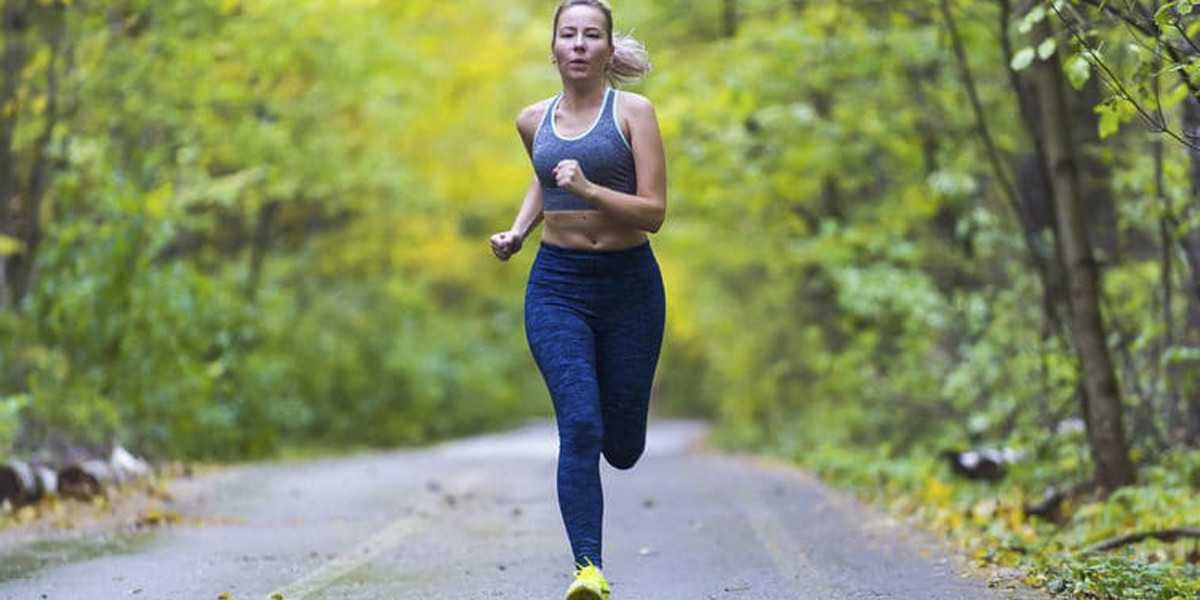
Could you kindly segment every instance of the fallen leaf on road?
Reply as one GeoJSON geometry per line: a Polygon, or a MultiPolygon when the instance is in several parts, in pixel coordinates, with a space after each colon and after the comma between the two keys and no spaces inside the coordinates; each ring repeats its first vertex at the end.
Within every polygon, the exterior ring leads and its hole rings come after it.
{"type": "Polygon", "coordinates": [[[170,502],[174,500],[165,483],[160,481],[158,482],[148,482],[146,485],[145,490],[148,496],[170,502]]]}
{"type": "Polygon", "coordinates": [[[139,527],[146,527],[180,523],[182,521],[182,517],[174,511],[158,510],[151,509],[141,512],[134,524],[139,527]]]}

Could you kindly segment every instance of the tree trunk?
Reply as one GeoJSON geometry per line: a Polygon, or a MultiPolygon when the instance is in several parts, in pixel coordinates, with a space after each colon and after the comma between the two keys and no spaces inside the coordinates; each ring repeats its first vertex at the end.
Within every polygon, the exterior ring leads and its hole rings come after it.
{"type": "MultiPolygon", "coordinates": [[[[1179,286],[1186,291],[1187,311],[1187,342],[1193,347],[1200,343],[1200,231],[1190,230],[1176,237],[1188,271],[1188,281],[1179,286]]],[[[1200,447],[1200,365],[1177,365],[1182,380],[1178,382],[1178,391],[1185,404],[1185,422],[1172,427],[1183,429],[1184,442],[1193,447],[1200,447]]],[[[1184,206],[1185,215],[1179,221],[1190,222],[1192,212],[1198,210],[1195,200],[1200,192],[1200,151],[1189,149],[1191,189],[1192,204],[1184,206]]],[[[1183,129],[1186,135],[1200,135],[1200,101],[1190,95],[1184,100],[1183,129]]]]}
{"type": "Polygon", "coordinates": [[[725,37],[731,38],[736,36],[738,27],[738,13],[737,0],[723,0],[723,33],[725,37]]]}
{"type": "MultiPolygon", "coordinates": [[[[1099,77],[1091,77],[1079,92],[1070,96],[1068,109],[1072,118],[1072,135],[1077,154],[1081,197],[1086,199],[1086,210],[1083,216],[1094,258],[1102,265],[1112,265],[1120,262],[1121,251],[1118,242],[1116,207],[1109,170],[1102,156],[1104,142],[1099,137],[1099,115],[1092,109],[1103,100],[1102,85],[1099,77]]],[[[1157,246],[1150,236],[1139,235],[1135,244],[1144,248],[1148,256],[1157,246]]]]}
{"type": "MultiPolygon", "coordinates": [[[[840,223],[844,222],[846,217],[844,210],[845,204],[842,197],[842,192],[839,180],[835,173],[829,173],[823,176],[821,186],[820,201],[823,217],[831,217],[840,223]]],[[[815,112],[820,119],[829,120],[832,116],[832,106],[834,99],[832,92],[827,89],[813,90],[811,98],[815,112]]]]}
{"type": "MultiPolygon", "coordinates": [[[[1045,61],[1035,61],[1033,67],[1045,138],[1047,169],[1050,175],[1059,234],[1059,246],[1067,276],[1071,309],[1072,333],[1080,363],[1086,396],[1085,407],[1088,417],[1088,433],[1098,484],[1108,491],[1136,482],[1136,473],[1131,461],[1123,423],[1120,395],[1100,309],[1099,269],[1093,257],[1085,225],[1084,206],[1080,185],[1079,158],[1073,141],[1065,87],[1057,53],[1045,61]]],[[[1046,21],[1039,27],[1043,38],[1054,37],[1053,27],[1046,21]]]]}
{"type": "MultiPolygon", "coordinates": [[[[1171,214],[1173,209],[1165,191],[1164,156],[1164,148],[1161,138],[1156,138],[1152,143],[1152,151],[1154,163],[1155,194],[1159,201],[1162,213],[1159,219],[1160,253],[1160,273],[1162,304],[1162,316],[1164,331],[1161,348],[1156,363],[1161,365],[1163,355],[1176,345],[1176,324],[1174,314],[1174,283],[1173,279],[1174,263],[1172,256],[1175,247],[1171,214]]],[[[1173,361],[1165,365],[1163,377],[1165,381],[1166,394],[1164,411],[1164,418],[1168,443],[1184,440],[1186,429],[1183,425],[1178,383],[1185,375],[1173,361]]]]}
{"type": "MultiPolygon", "coordinates": [[[[0,107],[13,107],[9,110],[0,112],[0,234],[20,240],[15,224],[15,205],[19,202],[18,193],[17,163],[12,144],[18,118],[17,95],[22,72],[29,56],[25,35],[30,19],[27,2],[23,0],[5,0],[0,13],[0,29],[3,33],[3,54],[0,58],[0,107]]],[[[8,265],[10,258],[0,254],[0,310],[7,306],[12,297],[9,282],[11,275],[8,265]]]]}
{"type": "Polygon", "coordinates": [[[13,304],[18,304],[31,287],[33,276],[33,267],[42,236],[41,220],[42,202],[49,185],[52,174],[51,161],[48,156],[54,130],[58,122],[60,101],[58,63],[64,47],[66,22],[65,7],[48,7],[39,18],[46,15],[44,38],[50,53],[46,69],[46,107],[44,111],[42,129],[32,147],[32,161],[26,187],[22,192],[23,202],[11,210],[12,226],[17,238],[23,243],[23,251],[19,254],[9,257],[6,269],[9,291],[13,304]]]}
{"type": "Polygon", "coordinates": [[[251,248],[249,270],[246,287],[246,297],[251,303],[255,300],[261,279],[262,266],[270,245],[272,226],[274,218],[280,207],[280,203],[276,201],[268,201],[260,206],[257,212],[257,218],[253,240],[251,248]]]}
{"type": "MultiPolygon", "coordinates": [[[[1048,389],[1048,342],[1053,338],[1060,339],[1065,347],[1070,345],[1067,328],[1071,318],[1071,305],[1069,300],[1062,254],[1059,250],[1059,234],[1055,211],[1042,116],[1039,106],[1038,87],[1028,70],[1019,72],[1011,69],[1014,53],[1010,32],[1013,10],[1009,0],[999,0],[997,32],[1011,89],[1018,103],[1018,112],[1029,136],[1033,152],[1019,157],[1017,183],[1021,206],[1028,222],[1025,237],[1037,259],[1043,294],[1041,342],[1043,389],[1048,389]],[[1049,240],[1045,240],[1044,232],[1050,232],[1049,240]]],[[[1086,386],[1080,380],[1075,387],[1085,423],[1090,423],[1089,398],[1086,386]]],[[[1046,402],[1042,407],[1044,427],[1053,435],[1061,418],[1046,402]]]]}
{"type": "Polygon", "coordinates": [[[1024,237],[1037,266],[1043,289],[1043,342],[1055,334],[1066,337],[1059,309],[1069,306],[1062,276],[1063,270],[1058,253],[1041,242],[1041,232],[1049,230],[1055,240],[1058,236],[1052,204],[1053,192],[1050,185],[1050,175],[1047,171],[1041,119],[1038,109],[1035,86],[1025,80],[1022,74],[1011,69],[1013,50],[1009,33],[1012,11],[1009,0],[1001,0],[998,27],[998,36],[1001,44],[1010,86],[1018,102],[1018,111],[1030,136],[1034,150],[1033,156],[1022,156],[1018,167],[1017,188],[1020,199],[1020,208],[1013,211],[1024,218],[1024,237]]]}

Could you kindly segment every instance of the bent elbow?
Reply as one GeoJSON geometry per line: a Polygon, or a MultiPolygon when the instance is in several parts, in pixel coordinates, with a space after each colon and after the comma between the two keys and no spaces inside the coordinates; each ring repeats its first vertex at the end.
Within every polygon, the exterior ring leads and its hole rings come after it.
{"type": "Polygon", "coordinates": [[[652,220],[650,232],[657,233],[663,225],[665,221],[666,211],[665,206],[661,206],[652,220]]]}
{"type": "Polygon", "coordinates": [[[652,197],[649,205],[644,207],[639,216],[642,223],[640,228],[651,233],[657,233],[661,228],[665,220],[666,213],[665,202],[652,197]]]}

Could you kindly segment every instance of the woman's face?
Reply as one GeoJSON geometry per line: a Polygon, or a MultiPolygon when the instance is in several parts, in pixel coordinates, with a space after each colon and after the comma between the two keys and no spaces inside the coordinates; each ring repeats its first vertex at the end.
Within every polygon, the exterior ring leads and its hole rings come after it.
{"type": "Polygon", "coordinates": [[[603,78],[612,50],[608,40],[607,24],[604,14],[598,9],[585,5],[576,5],[563,10],[559,17],[553,50],[560,73],[564,79],[583,80],[603,78]]]}

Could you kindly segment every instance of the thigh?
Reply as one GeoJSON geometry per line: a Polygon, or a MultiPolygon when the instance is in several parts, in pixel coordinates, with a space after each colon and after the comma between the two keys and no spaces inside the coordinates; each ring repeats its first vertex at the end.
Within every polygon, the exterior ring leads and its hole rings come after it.
{"type": "Polygon", "coordinates": [[[660,275],[656,269],[633,279],[622,287],[618,304],[607,314],[602,326],[598,327],[596,359],[602,413],[606,428],[616,435],[644,436],[649,401],[663,338],[665,318],[665,297],[660,275]]]}
{"type": "Polygon", "coordinates": [[[569,300],[557,296],[544,286],[531,284],[527,291],[525,305],[525,331],[530,350],[542,374],[553,401],[560,430],[564,424],[588,421],[600,425],[595,336],[586,314],[569,300]]]}

